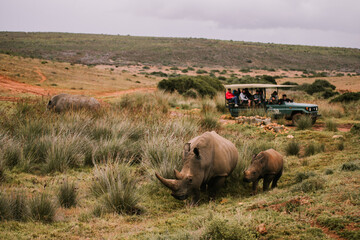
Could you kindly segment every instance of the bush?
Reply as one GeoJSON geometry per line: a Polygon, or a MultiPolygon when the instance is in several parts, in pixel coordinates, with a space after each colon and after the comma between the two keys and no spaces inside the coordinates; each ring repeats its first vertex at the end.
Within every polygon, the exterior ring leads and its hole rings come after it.
{"type": "Polygon", "coordinates": [[[0,221],[8,220],[11,219],[11,210],[9,202],[9,199],[5,197],[5,196],[1,191],[0,193],[0,221]]]}
{"type": "Polygon", "coordinates": [[[325,146],[322,144],[317,143],[313,142],[310,142],[305,148],[305,156],[310,156],[324,151],[325,150],[325,146]]]}
{"type": "Polygon", "coordinates": [[[288,156],[294,155],[298,155],[300,150],[300,144],[298,142],[294,141],[291,141],[286,145],[285,150],[288,156]]]}
{"type": "Polygon", "coordinates": [[[224,87],[218,79],[207,76],[183,76],[170,78],[168,80],[164,79],[158,83],[158,88],[167,91],[172,92],[177,91],[181,94],[183,94],[190,89],[193,89],[197,91],[201,97],[207,96],[214,97],[218,91],[224,91],[224,87]]]}
{"type": "Polygon", "coordinates": [[[248,228],[244,227],[240,222],[234,221],[230,221],[226,219],[220,218],[214,218],[206,223],[205,228],[205,230],[200,239],[213,240],[221,240],[225,239],[232,240],[239,240],[243,239],[244,240],[257,239],[256,235],[253,231],[248,228]]]}
{"type": "Polygon", "coordinates": [[[296,129],[298,130],[302,130],[311,129],[312,127],[312,121],[311,117],[306,115],[303,115],[296,121],[295,126],[296,124],[296,129]]]}
{"type": "Polygon", "coordinates": [[[94,174],[95,179],[91,187],[91,191],[96,197],[100,198],[102,205],[106,211],[110,212],[114,212],[118,214],[130,214],[139,213],[140,210],[137,205],[139,200],[137,189],[137,179],[133,173],[132,169],[126,164],[111,163],[110,165],[109,163],[101,167],[95,165],[94,174]]]}
{"type": "Polygon", "coordinates": [[[183,95],[185,97],[193,98],[196,99],[197,98],[197,94],[196,91],[195,91],[191,89],[187,90],[183,95]]]}
{"type": "Polygon", "coordinates": [[[326,80],[317,79],[311,84],[305,84],[307,83],[298,86],[296,90],[300,90],[304,91],[309,94],[312,95],[315,93],[324,92],[325,96],[330,96],[335,88],[337,88],[326,80]]]}
{"type": "Polygon", "coordinates": [[[360,134],[360,124],[358,123],[356,123],[351,127],[350,132],[354,134],[360,134]]]}
{"type": "Polygon", "coordinates": [[[335,172],[331,169],[326,169],[325,174],[326,175],[330,175],[334,173],[335,172]]]}
{"type": "Polygon", "coordinates": [[[317,175],[313,172],[298,172],[295,176],[295,183],[299,183],[302,182],[302,181],[314,176],[315,176],[317,175]]]}
{"type": "Polygon", "coordinates": [[[61,206],[66,208],[75,207],[77,204],[77,195],[78,195],[75,184],[73,183],[69,183],[68,179],[65,179],[64,181],[58,190],[57,195],[58,200],[61,206]]]}
{"type": "Polygon", "coordinates": [[[342,171],[351,171],[360,170],[360,169],[359,165],[353,162],[347,162],[349,163],[344,163],[341,168],[342,171]]]}
{"type": "Polygon", "coordinates": [[[296,86],[300,84],[293,82],[289,81],[285,81],[287,82],[282,83],[282,85],[292,85],[296,86]]]}
{"type": "Polygon", "coordinates": [[[325,124],[325,128],[327,131],[331,131],[336,132],[337,130],[337,125],[335,121],[333,120],[335,119],[330,119],[326,120],[325,124]]]}
{"type": "Polygon", "coordinates": [[[320,178],[309,178],[294,186],[292,189],[293,192],[297,192],[300,191],[308,193],[309,192],[315,192],[321,189],[324,189],[325,185],[325,183],[324,179],[320,178]]]}
{"type": "Polygon", "coordinates": [[[32,198],[29,205],[30,205],[30,210],[32,218],[32,219],[44,222],[53,222],[56,210],[55,207],[50,199],[50,196],[44,193],[43,193],[39,195],[32,198]]]}
{"type": "Polygon", "coordinates": [[[15,142],[9,142],[5,148],[4,150],[3,157],[4,160],[6,165],[11,168],[15,167],[15,166],[21,162],[22,156],[22,152],[20,144],[19,144],[15,142]]]}
{"type": "Polygon", "coordinates": [[[24,221],[28,219],[29,215],[28,201],[24,193],[22,192],[14,192],[16,193],[12,193],[10,199],[9,198],[12,219],[19,221],[24,221]]]}
{"type": "Polygon", "coordinates": [[[208,130],[214,130],[219,128],[220,126],[220,125],[217,118],[210,114],[205,114],[203,118],[200,121],[200,125],[203,129],[208,130]]]}
{"type": "Polygon", "coordinates": [[[345,93],[332,99],[330,102],[330,103],[339,102],[344,102],[346,103],[355,101],[359,101],[360,99],[360,92],[349,92],[345,93]]]}

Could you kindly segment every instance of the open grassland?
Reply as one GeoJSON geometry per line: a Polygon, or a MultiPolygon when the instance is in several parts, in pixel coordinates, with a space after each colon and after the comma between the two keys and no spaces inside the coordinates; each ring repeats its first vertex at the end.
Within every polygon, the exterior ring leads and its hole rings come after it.
{"type": "MultiPolygon", "coordinates": [[[[296,130],[292,128],[289,133],[276,134],[251,125],[231,123],[220,125],[217,120],[221,114],[222,93],[214,99],[187,99],[179,94],[153,93],[137,93],[116,98],[97,112],[78,111],[58,114],[45,110],[46,102],[40,99],[30,102],[0,103],[0,192],[0,239],[11,239],[49,238],[56,239],[236,239],[358,239],[360,234],[359,203],[360,167],[359,132],[337,132],[333,129],[322,129],[296,130]],[[167,177],[173,177],[173,168],[180,170],[183,143],[208,130],[214,130],[234,143],[238,149],[240,161],[237,167],[215,200],[209,202],[206,194],[202,194],[199,206],[191,207],[188,201],[178,201],[171,197],[169,191],[158,182],[154,175],[155,170],[167,177]],[[268,148],[273,148],[285,155],[285,169],[277,189],[251,196],[250,185],[242,182],[242,172],[249,165],[252,155],[268,148]],[[299,147],[299,153],[294,155],[287,154],[289,141],[288,134],[292,134],[299,147]],[[63,202],[67,195],[76,197],[76,204],[65,206],[63,202]],[[17,211],[6,212],[7,203],[17,211]]],[[[359,124],[359,119],[351,112],[359,110],[360,106],[357,102],[351,110],[339,103],[331,108],[343,112],[339,115],[330,111],[319,123],[324,123],[330,116],[335,123],[359,124]]],[[[299,101],[310,97],[303,94],[298,96],[299,101]]],[[[324,101],[323,108],[330,108],[324,101]]]]}
{"type": "Polygon", "coordinates": [[[241,42],[186,38],[167,38],[120,36],[84,34],[54,33],[0,32],[0,51],[7,54],[51,60],[92,65],[104,64],[109,65],[121,65],[141,63],[155,65],[188,66],[225,66],[239,68],[277,68],[319,70],[359,71],[360,49],[319,47],[241,42]]]}

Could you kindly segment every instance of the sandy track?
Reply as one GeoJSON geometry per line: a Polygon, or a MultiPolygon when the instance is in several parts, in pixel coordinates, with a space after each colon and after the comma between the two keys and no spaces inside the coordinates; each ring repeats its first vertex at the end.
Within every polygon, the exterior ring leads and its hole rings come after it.
{"type": "Polygon", "coordinates": [[[146,93],[153,92],[157,89],[155,88],[136,88],[134,89],[124,90],[112,92],[101,92],[96,94],[96,97],[112,97],[119,96],[124,94],[128,94],[137,92],[141,92],[146,93]]]}
{"type": "Polygon", "coordinates": [[[10,90],[11,92],[18,93],[29,93],[40,96],[45,96],[50,95],[54,93],[54,91],[48,90],[45,89],[39,86],[35,86],[28,84],[22,83],[12,80],[6,76],[0,75],[0,88],[3,89],[10,90]]]}
{"type": "Polygon", "coordinates": [[[41,77],[39,78],[41,78],[39,82],[41,83],[47,80],[46,76],[42,73],[38,67],[35,67],[37,68],[33,71],[36,73],[41,77]]]}

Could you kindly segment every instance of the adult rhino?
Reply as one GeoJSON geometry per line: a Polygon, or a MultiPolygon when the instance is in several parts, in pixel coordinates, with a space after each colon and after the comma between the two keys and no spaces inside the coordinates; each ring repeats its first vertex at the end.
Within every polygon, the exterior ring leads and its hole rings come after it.
{"type": "Polygon", "coordinates": [[[87,109],[96,110],[100,108],[100,103],[94,98],[81,95],[59,94],[60,95],[53,96],[49,102],[48,103],[47,108],[49,109],[53,109],[57,112],[61,112],[63,111],[70,110],[87,109]]]}
{"type": "Polygon", "coordinates": [[[185,200],[190,194],[192,197],[191,205],[198,204],[200,193],[200,188],[204,188],[208,187],[210,199],[211,198],[215,197],[216,191],[224,184],[226,177],[228,177],[236,167],[238,159],[238,152],[233,143],[217,134],[217,133],[213,131],[211,132],[207,132],[190,140],[189,142],[185,144],[183,152],[183,169],[179,172],[174,168],[175,178],[177,179],[166,179],[155,173],[156,177],[167,187],[172,190],[172,196],[179,200],[185,200]]]}

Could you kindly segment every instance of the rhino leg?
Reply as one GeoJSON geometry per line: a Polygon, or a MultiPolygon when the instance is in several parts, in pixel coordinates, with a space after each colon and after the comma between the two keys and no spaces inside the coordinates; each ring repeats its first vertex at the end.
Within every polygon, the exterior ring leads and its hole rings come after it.
{"type": "Polygon", "coordinates": [[[198,204],[200,197],[200,190],[198,189],[194,190],[193,189],[193,194],[191,204],[191,206],[194,206],[198,204]]]}
{"type": "Polygon", "coordinates": [[[271,189],[272,188],[278,187],[277,186],[277,182],[280,178],[282,175],[282,171],[280,171],[275,177],[272,183],[271,189]]]}
{"type": "Polygon", "coordinates": [[[256,195],[257,191],[257,187],[258,185],[259,179],[258,179],[254,181],[252,185],[252,195],[256,195]]]}
{"type": "Polygon", "coordinates": [[[216,177],[211,180],[208,185],[209,190],[209,194],[210,200],[214,199],[216,196],[217,190],[223,186],[225,182],[226,177],[218,176],[220,177],[216,177]]]}
{"type": "Polygon", "coordinates": [[[264,177],[263,186],[263,191],[267,191],[269,187],[270,184],[275,177],[275,175],[267,175],[264,177]]]}

